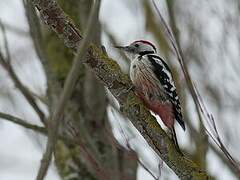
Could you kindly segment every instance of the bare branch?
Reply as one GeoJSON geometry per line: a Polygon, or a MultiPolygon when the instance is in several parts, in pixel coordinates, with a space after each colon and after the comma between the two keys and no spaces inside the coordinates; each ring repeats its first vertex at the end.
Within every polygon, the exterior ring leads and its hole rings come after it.
{"type": "MultiPolygon", "coordinates": [[[[124,139],[127,147],[130,151],[134,151],[131,146],[130,144],[130,140],[126,133],[124,131],[122,126],[121,125],[119,118],[115,118],[117,121],[120,128],[120,132],[124,139]]],[[[147,167],[145,165],[138,157],[137,159],[138,163],[152,176],[155,180],[158,180],[159,178],[155,176],[153,172],[147,167]]],[[[116,111],[119,113],[120,113],[115,107],[111,107],[116,111]]]]}
{"type": "Polygon", "coordinates": [[[9,47],[6,35],[5,28],[0,19],[0,25],[3,35],[4,46],[6,55],[6,59],[9,63],[10,61],[11,57],[10,59],[10,54],[9,47]]]}
{"type": "MultiPolygon", "coordinates": [[[[0,63],[2,66],[8,73],[10,77],[11,78],[15,85],[20,91],[38,115],[40,119],[43,123],[45,125],[46,125],[45,116],[44,114],[37,104],[34,97],[32,95],[29,90],[28,88],[23,85],[18,77],[15,72],[11,64],[10,58],[10,54],[7,50],[7,58],[6,60],[1,52],[0,53],[0,63]]],[[[1,28],[4,33],[4,29],[0,22],[0,24],[1,28]]],[[[8,49],[7,45],[5,42],[6,50],[7,48],[8,49]]],[[[3,34],[4,36],[6,35],[4,34],[3,34]]]]}
{"type": "Polygon", "coordinates": [[[222,142],[217,130],[213,116],[211,113],[209,113],[196,87],[193,82],[189,73],[188,70],[187,66],[183,58],[182,52],[179,44],[176,40],[174,34],[173,34],[171,29],[166,22],[160,12],[154,0],[152,0],[152,2],[160,18],[160,21],[164,28],[165,28],[167,36],[170,41],[173,48],[176,54],[178,60],[181,66],[182,71],[183,71],[187,84],[191,94],[198,111],[200,111],[203,116],[206,123],[208,123],[210,130],[203,123],[201,117],[200,120],[201,122],[205,131],[213,141],[219,148],[227,158],[230,162],[234,168],[236,172],[236,174],[240,175],[240,166],[232,156],[226,148],[222,142]]]}
{"type": "Polygon", "coordinates": [[[49,105],[48,106],[49,112],[52,113],[53,93],[54,92],[58,91],[57,81],[56,81],[54,76],[52,70],[49,65],[48,58],[46,51],[46,46],[44,43],[41,25],[35,8],[31,1],[32,0],[23,0],[23,2],[28,23],[29,27],[29,33],[31,36],[36,53],[40,61],[41,62],[46,73],[45,73],[47,81],[47,90],[46,92],[47,96],[45,104],[49,105]]]}
{"type": "Polygon", "coordinates": [[[223,153],[228,160],[231,164],[231,166],[228,166],[233,168],[235,174],[239,177],[240,175],[240,166],[239,164],[233,157],[227,149],[223,143],[217,129],[215,122],[215,120],[212,114],[208,112],[208,111],[204,103],[203,102],[202,98],[199,93],[195,86],[194,86],[197,93],[198,98],[200,102],[199,106],[203,115],[204,115],[206,120],[209,124],[210,128],[213,128],[212,133],[213,131],[213,135],[208,132],[207,128],[205,128],[208,134],[210,134],[210,136],[215,144],[216,144],[223,153]]]}
{"type": "Polygon", "coordinates": [[[42,127],[35,125],[31,124],[20,118],[13,116],[9,114],[0,112],[0,118],[1,118],[5,120],[9,121],[24,127],[28,129],[32,129],[31,130],[43,133],[46,133],[47,132],[45,128],[43,127],[42,127]]]}
{"type": "Polygon", "coordinates": [[[138,162],[144,169],[145,170],[155,179],[153,180],[159,180],[160,178],[161,177],[156,177],[151,171],[148,167],[145,166],[143,162],[141,162],[138,158],[138,162]]]}
{"type": "Polygon", "coordinates": [[[68,127],[69,129],[72,136],[73,136],[75,144],[77,144],[80,148],[82,152],[83,156],[84,157],[85,157],[87,161],[91,164],[92,167],[95,171],[97,175],[97,177],[103,180],[108,180],[110,176],[107,173],[94,156],[90,152],[82,141],[81,135],[80,135],[78,130],[71,124],[69,122],[68,127]]]}
{"type": "Polygon", "coordinates": [[[0,63],[8,73],[12,80],[15,84],[16,86],[20,91],[26,99],[28,102],[33,108],[38,115],[40,119],[43,123],[45,125],[47,124],[45,120],[45,116],[44,114],[37,104],[35,100],[35,99],[30,92],[21,82],[18,77],[15,73],[12,67],[9,63],[6,62],[1,53],[0,54],[0,63]]]}
{"type": "MultiPolygon", "coordinates": [[[[74,140],[70,139],[65,136],[58,135],[59,139],[63,140],[66,144],[72,144],[76,145],[77,144],[80,148],[82,152],[85,155],[83,155],[98,175],[98,177],[102,177],[102,179],[106,180],[108,176],[106,176],[106,173],[96,160],[85,146],[83,142],[81,141],[81,137],[76,132],[78,131],[75,131],[74,133],[75,138],[74,140]]],[[[0,112],[0,119],[1,117],[3,121],[4,120],[14,123],[23,127],[34,131],[40,133],[44,135],[47,135],[47,129],[44,127],[42,127],[28,123],[27,121],[17,117],[13,116],[9,114],[0,112]]]]}
{"type": "Polygon", "coordinates": [[[86,32],[86,36],[81,43],[76,56],[74,60],[73,64],[64,84],[64,88],[62,94],[61,94],[59,102],[53,114],[50,123],[49,121],[48,138],[47,147],[42,159],[40,168],[38,172],[37,179],[38,180],[43,180],[47,172],[51,159],[54,149],[57,138],[58,129],[60,121],[61,120],[63,115],[64,109],[71,95],[76,83],[78,77],[80,72],[80,68],[79,68],[83,61],[83,57],[87,49],[90,39],[94,29],[92,28],[100,6],[100,1],[96,0],[90,14],[89,20],[86,32]]]}
{"type": "MultiPolygon", "coordinates": [[[[131,90],[129,90],[132,85],[130,80],[127,75],[124,75],[121,71],[117,63],[112,60],[105,55],[100,49],[93,45],[88,49],[86,60],[87,58],[86,64],[91,67],[91,68],[96,75],[104,84],[106,86],[119,102],[121,107],[121,110],[131,121],[143,136],[149,144],[155,151],[165,162],[180,178],[191,179],[206,179],[208,178],[207,174],[198,167],[195,163],[183,156],[175,149],[175,145],[173,143],[164,131],[156,121],[155,119],[131,90]]],[[[65,42],[69,40],[69,35],[62,33],[67,31],[61,31],[66,24],[69,25],[69,22],[61,8],[57,5],[55,1],[49,0],[33,0],[34,4],[38,9],[43,17],[44,21],[54,29],[63,38],[65,42]],[[61,18],[58,18],[59,13],[61,18]],[[60,27],[58,25],[62,23],[60,27]],[[61,29],[59,31],[58,26],[61,29]]],[[[81,36],[73,36],[77,38],[71,41],[76,43],[71,46],[65,43],[69,47],[75,50],[79,43],[81,36]]],[[[77,30],[73,24],[71,24],[71,31],[76,35],[77,30]]]]}
{"type": "Polygon", "coordinates": [[[127,75],[123,75],[117,63],[103,54],[99,49],[92,45],[88,51],[87,58],[87,63],[93,70],[96,75],[104,84],[116,98],[120,104],[121,110],[131,121],[149,144],[155,151],[176,174],[181,178],[199,177],[203,179],[208,178],[204,171],[201,171],[197,165],[185,157],[180,154],[175,148],[173,143],[164,131],[160,126],[155,119],[136,96],[133,91],[129,90],[132,85],[130,80],[127,75]]]}

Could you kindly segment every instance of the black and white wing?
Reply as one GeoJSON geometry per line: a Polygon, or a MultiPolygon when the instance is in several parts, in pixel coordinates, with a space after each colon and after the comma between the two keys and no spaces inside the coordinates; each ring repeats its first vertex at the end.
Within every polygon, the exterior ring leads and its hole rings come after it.
{"type": "Polygon", "coordinates": [[[165,92],[170,100],[174,107],[174,111],[175,117],[178,122],[185,131],[185,126],[184,122],[182,118],[181,107],[178,95],[176,91],[176,87],[175,87],[171,72],[170,67],[169,69],[168,65],[164,62],[165,61],[158,56],[154,55],[148,55],[148,57],[150,61],[153,66],[154,70],[153,70],[155,74],[159,80],[161,84],[164,88],[165,92]]]}

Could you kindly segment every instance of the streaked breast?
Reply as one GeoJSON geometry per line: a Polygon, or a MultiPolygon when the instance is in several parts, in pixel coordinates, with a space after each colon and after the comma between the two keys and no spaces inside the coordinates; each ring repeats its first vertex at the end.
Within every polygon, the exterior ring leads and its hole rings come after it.
{"type": "Polygon", "coordinates": [[[151,63],[144,59],[144,58],[140,60],[137,58],[131,62],[130,71],[130,77],[137,91],[139,91],[144,94],[147,99],[151,100],[151,98],[164,99],[165,99],[165,95],[162,87],[159,81],[152,71],[153,68],[152,67],[151,63]]]}

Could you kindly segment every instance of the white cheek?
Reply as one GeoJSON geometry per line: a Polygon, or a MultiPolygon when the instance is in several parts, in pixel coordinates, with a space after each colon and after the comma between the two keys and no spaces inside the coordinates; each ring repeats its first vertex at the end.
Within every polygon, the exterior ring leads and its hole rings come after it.
{"type": "Polygon", "coordinates": [[[130,53],[126,53],[127,58],[131,60],[134,59],[135,59],[136,55],[137,54],[130,53]]]}

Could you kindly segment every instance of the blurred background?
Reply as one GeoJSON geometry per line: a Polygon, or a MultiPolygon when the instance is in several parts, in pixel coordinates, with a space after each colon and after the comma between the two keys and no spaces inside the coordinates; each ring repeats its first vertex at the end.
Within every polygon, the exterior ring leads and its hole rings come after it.
{"type": "MultiPolygon", "coordinates": [[[[156,0],[157,6],[172,29],[179,43],[192,78],[199,90],[208,110],[213,113],[218,130],[224,144],[235,159],[239,162],[240,158],[240,129],[240,98],[239,94],[240,90],[240,32],[240,1],[236,0],[174,0],[156,0]]],[[[117,109],[117,103],[114,99],[95,78],[87,67],[81,66],[82,72],[70,101],[65,110],[64,120],[60,129],[63,136],[81,136],[81,145],[73,145],[59,139],[53,162],[46,178],[50,180],[99,179],[86,154],[91,154],[99,164],[116,179],[136,179],[140,180],[165,179],[173,180],[178,178],[151,149],[126,117],[122,116],[117,109]],[[85,149],[81,148],[83,144],[85,149]]],[[[74,57],[71,51],[66,48],[61,40],[50,30],[41,21],[29,0],[0,0],[0,62],[0,112],[9,114],[21,118],[24,122],[44,127],[43,117],[47,117],[55,107],[65,79],[74,57]]],[[[239,178],[226,158],[206,134],[201,123],[178,62],[172,50],[168,45],[162,25],[150,0],[124,0],[118,1],[102,0],[99,16],[99,21],[95,23],[98,31],[94,39],[96,44],[103,44],[106,48],[108,55],[118,62],[124,73],[128,73],[129,62],[125,57],[113,48],[114,44],[126,45],[138,39],[145,39],[154,43],[158,47],[158,52],[166,61],[172,70],[184,111],[184,118],[187,124],[187,129],[185,133],[176,125],[178,139],[181,147],[188,156],[211,175],[215,179],[221,179],[234,180],[239,178]]],[[[0,180],[27,180],[35,179],[46,144],[46,136],[36,131],[8,121],[0,114],[0,176],[0,180]]],[[[83,35],[87,22],[92,0],[56,0],[69,16],[77,25],[83,35]]]]}

